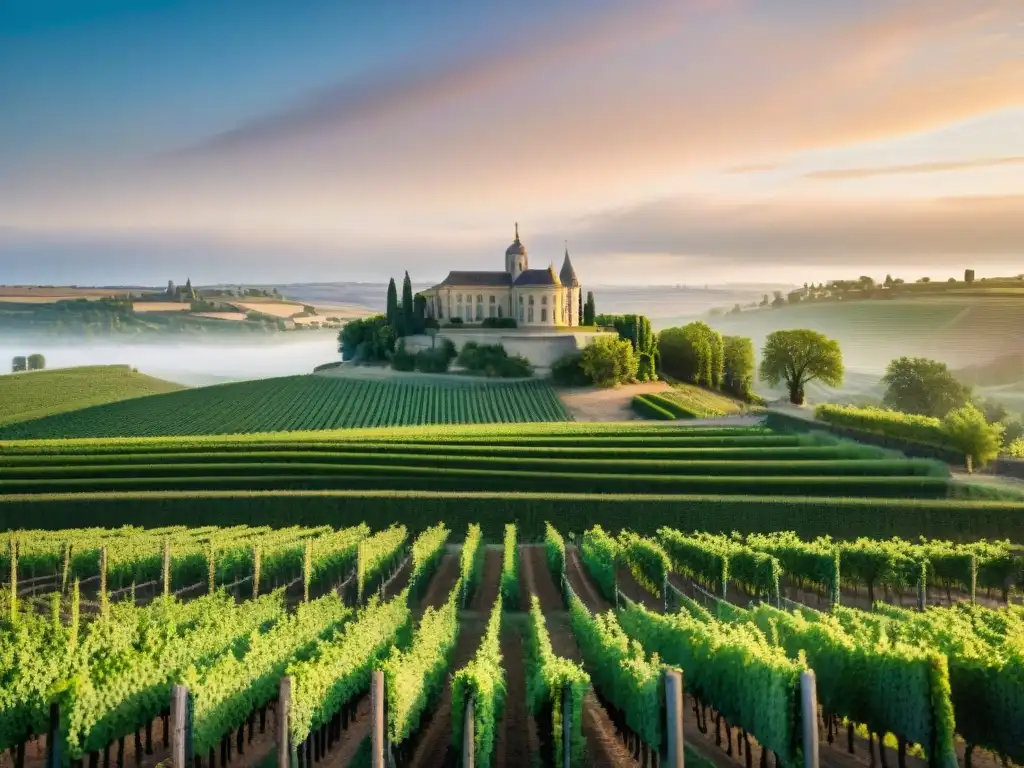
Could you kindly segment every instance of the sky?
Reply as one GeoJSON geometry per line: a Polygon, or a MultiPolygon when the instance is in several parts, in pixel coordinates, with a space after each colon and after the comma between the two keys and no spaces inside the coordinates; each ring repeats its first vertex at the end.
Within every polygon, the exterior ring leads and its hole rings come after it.
{"type": "Polygon", "coordinates": [[[0,283],[153,284],[190,277],[196,282],[378,281],[408,270],[417,283],[443,279],[449,269],[500,269],[516,221],[534,267],[559,266],[567,243],[582,281],[593,285],[813,281],[864,274],[947,277],[971,267],[981,276],[1024,273],[1024,7],[1018,0],[582,0],[485,3],[457,0],[293,3],[247,0],[4,0],[0,5],[0,283]]]}

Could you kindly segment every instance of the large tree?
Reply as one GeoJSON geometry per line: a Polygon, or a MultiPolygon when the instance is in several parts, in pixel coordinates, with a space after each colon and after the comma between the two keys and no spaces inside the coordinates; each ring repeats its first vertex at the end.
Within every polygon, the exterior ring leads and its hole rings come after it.
{"type": "Polygon", "coordinates": [[[399,310],[397,288],[394,278],[391,278],[388,286],[387,295],[386,314],[387,322],[394,327],[398,321],[399,310]]]}
{"type": "Polygon", "coordinates": [[[398,335],[405,335],[414,333],[414,302],[411,282],[408,271],[406,271],[403,279],[402,300],[402,332],[398,335]]]}
{"type": "Polygon", "coordinates": [[[776,331],[768,335],[764,346],[760,373],[761,380],[774,387],[784,382],[789,392],[790,402],[800,405],[804,404],[806,383],[817,380],[834,388],[842,383],[844,371],[841,353],[838,342],[810,329],[776,331]]]}
{"type": "Polygon", "coordinates": [[[985,419],[984,414],[971,404],[951,411],[943,418],[943,427],[951,442],[965,454],[967,471],[972,473],[974,466],[982,466],[997,456],[1001,448],[1004,429],[1002,424],[989,424],[985,419]]]}
{"type": "Polygon", "coordinates": [[[882,381],[887,387],[882,401],[886,407],[904,412],[942,418],[952,410],[971,404],[971,388],[957,380],[944,363],[924,358],[901,357],[890,362],[882,381]]]}
{"type": "Polygon", "coordinates": [[[671,376],[696,384],[700,384],[711,387],[721,386],[725,360],[723,336],[704,322],[696,321],[682,327],[666,329],[659,334],[658,341],[659,362],[662,369],[671,376]]]}
{"type": "Polygon", "coordinates": [[[46,363],[44,355],[37,353],[28,356],[27,361],[27,366],[28,370],[41,370],[45,369],[46,363]]]}
{"type": "Polygon", "coordinates": [[[596,385],[602,387],[611,387],[636,380],[639,362],[632,345],[628,340],[605,335],[597,338],[582,350],[579,365],[584,374],[596,385]]]}
{"type": "Polygon", "coordinates": [[[756,365],[754,349],[751,339],[742,337],[726,336],[723,338],[724,358],[724,372],[722,382],[722,388],[732,394],[748,401],[753,393],[753,382],[756,371],[756,365]]]}

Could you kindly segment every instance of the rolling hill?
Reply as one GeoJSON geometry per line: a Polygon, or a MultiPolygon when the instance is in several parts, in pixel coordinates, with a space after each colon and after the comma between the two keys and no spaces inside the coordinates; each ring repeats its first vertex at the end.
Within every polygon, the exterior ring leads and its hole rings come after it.
{"type": "Polygon", "coordinates": [[[139,373],[124,365],[90,366],[27,372],[0,376],[0,426],[47,417],[75,410],[151,395],[173,392],[184,389],[179,385],[139,373]]]}

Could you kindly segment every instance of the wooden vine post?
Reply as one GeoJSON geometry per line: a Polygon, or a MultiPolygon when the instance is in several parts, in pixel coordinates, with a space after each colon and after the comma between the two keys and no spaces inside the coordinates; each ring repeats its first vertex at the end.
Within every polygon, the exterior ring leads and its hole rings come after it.
{"type": "Polygon", "coordinates": [[[312,540],[307,538],[305,542],[305,547],[303,563],[303,601],[308,603],[310,598],[310,584],[312,573],[312,540]]]}
{"type": "Polygon", "coordinates": [[[172,689],[171,712],[170,716],[171,724],[171,759],[173,768],[184,768],[188,765],[187,761],[191,759],[191,717],[188,687],[183,685],[174,685],[172,689]]]}
{"type": "Polygon", "coordinates": [[[572,760],[572,689],[570,684],[567,683],[563,685],[562,694],[562,730],[563,752],[562,768],[571,768],[572,760]]]}
{"type": "Polygon", "coordinates": [[[261,550],[258,544],[254,544],[252,555],[253,562],[252,585],[252,596],[254,600],[259,597],[259,587],[261,576],[261,550]]]}
{"type": "Polygon", "coordinates": [[[9,541],[10,578],[9,582],[10,586],[10,620],[13,626],[17,624],[17,605],[18,583],[18,564],[17,560],[18,550],[16,539],[12,536],[9,541]]]}
{"type": "Polygon", "coordinates": [[[165,537],[163,546],[162,565],[162,592],[164,597],[168,597],[170,593],[170,537],[165,537]]]}
{"type": "Polygon", "coordinates": [[[277,764],[278,768],[291,768],[291,750],[289,725],[291,702],[292,677],[285,676],[280,679],[277,712],[278,721],[277,764]]]}
{"type": "Polygon", "coordinates": [[[474,768],[475,764],[475,745],[474,720],[475,700],[471,697],[467,702],[464,713],[463,747],[462,752],[462,768],[474,768]]]}
{"type": "Polygon", "coordinates": [[[919,611],[924,611],[927,606],[927,562],[923,560],[919,563],[920,569],[917,585],[917,606],[919,611]]]}
{"type": "Polygon", "coordinates": [[[384,710],[385,703],[384,674],[382,670],[373,670],[371,684],[371,768],[385,768],[385,733],[384,710]]]}
{"type": "Polygon", "coordinates": [[[802,725],[802,743],[804,758],[804,768],[819,768],[818,713],[815,673],[810,668],[801,673],[800,681],[802,725]]]}
{"type": "Polygon", "coordinates": [[[208,593],[213,594],[215,590],[215,580],[216,576],[215,559],[215,551],[213,542],[211,540],[208,550],[208,593]]]}
{"type": "Polygon", "coordinates": [[[107,551],[104,545],[100,549],[99,575],[100,579],[99,596],[100,612],[103,617],[109,616],[109,604],[107,590],[107,551]]]}
{"type": "Polygon", "coordinates": [[[666,747],[666,757],[665,768],[684,768],[683,709],[684,705],[682,672],[677,669],[666,668],[664,674],[666,705],[666,729],[665,733],[666,747]]]}
{"type": "Polygon", "coordinates": [[[45,768],[61,768],[60,748],[60,725],[59,704],[55,702],[50,703],[49,720],[46,745],[45,768]]]}

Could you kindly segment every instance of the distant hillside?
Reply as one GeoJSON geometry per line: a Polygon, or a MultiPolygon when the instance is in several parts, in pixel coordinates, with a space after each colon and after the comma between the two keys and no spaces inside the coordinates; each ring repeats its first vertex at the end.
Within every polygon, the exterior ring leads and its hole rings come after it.
{"type": "Polygon", "coordinates": [[[776,330],[803,328],[816,330],[838,340],[847,367],[857,371],[882,373],[890,360],[902,356],[921,356],[942,361],[955,370],[987,363],[1012,353],[1024,353],[1024,296],[960,296],[949,295],[788,305],[775,309],[769,308],[705,317],[710,325],[725,334],[749,336],[759,353],[767,334],[776,330]]]}
{"type": "Polygon", "coordinates": [[[0,426],[40,418],[83,408],[149,395],[180,391],[182,386],[132,371],[128,366],[91,366],[28,372],[0,376],[0,426]]]}

